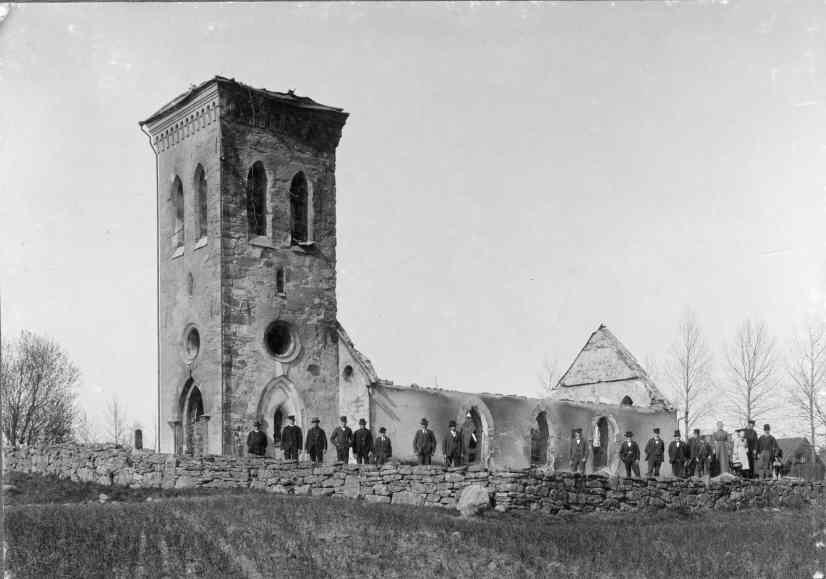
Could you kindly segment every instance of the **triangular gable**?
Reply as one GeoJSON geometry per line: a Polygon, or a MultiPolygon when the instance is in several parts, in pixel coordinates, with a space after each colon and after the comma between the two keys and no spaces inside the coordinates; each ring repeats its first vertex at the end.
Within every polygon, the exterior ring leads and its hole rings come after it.
{"type": "Polygon", "coordinates": [[[339,338],[345,345],[353,358],[360,366],[368,378],[370,383],[375,383],[379,381],[377,374],[370,360],[356,348],[349,336],[346,332],[341,324],[337,321],[337,327],[339,338]]]}

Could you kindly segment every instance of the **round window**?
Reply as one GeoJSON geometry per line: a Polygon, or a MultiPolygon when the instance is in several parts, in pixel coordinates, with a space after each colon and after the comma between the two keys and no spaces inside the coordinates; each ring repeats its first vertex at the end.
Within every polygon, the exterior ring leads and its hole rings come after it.
{"type": "Polygon", "coordinates": [[[192,360],[196,358],[200,349],[200,336],[198,330],[193,327],[187,332],[185,340],[185,352],[188,360],[192,360]]]}
{"type": "Polygon", "coordinates": [[[296,340],[291,327],[288,323],[281,321],[277,321],[270,324],[265,332],[264,339],[265,345],[269,353],[276,358],[286,358],[291,356],[296,350],[296,340]]]}

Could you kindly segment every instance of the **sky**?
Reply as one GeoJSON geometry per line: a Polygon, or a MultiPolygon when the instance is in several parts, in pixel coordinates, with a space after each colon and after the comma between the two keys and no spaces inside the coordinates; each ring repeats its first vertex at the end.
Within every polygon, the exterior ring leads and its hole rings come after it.
{"type": "MultiPolygon", "coordinates": [[[[764,320],[783,351],[805,317],[826,312],[826,136],[825,6],[823,2],[748,2],[501,4],[13,4],[0,28],[0,278],[4,338],[27,328],[62,343],[82,372],[78,402],[94,419],[114,395],[153,440],[156,385],[155,157],[137,123],[192,85],[219,74],[261,88],[298,93],[350,112],[337,153],[338,318],[384,379],[470,391],[537,395],[543,359],[551,359],[563,372],[597,326],[604,322],[641,362],[663,363],[685,309],[693,309],[723,375],[723,348],[744,319],[764,320]]],[[[779,434],[803,432],[797,422],[785,424],[779,434]]]]}

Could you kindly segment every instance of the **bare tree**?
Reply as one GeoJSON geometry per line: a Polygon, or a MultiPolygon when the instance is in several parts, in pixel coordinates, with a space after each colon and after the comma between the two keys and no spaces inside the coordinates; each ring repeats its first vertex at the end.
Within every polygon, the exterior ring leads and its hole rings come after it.
{"type": "Polygon", "coordinates": [[[95,423],[88,415],[85,411],[81,409],[77,412],[74,429],[74,439],[81,444],[89,444],[100,441],[100,437],[95,423]]]}
{"type": "Polygon", "coordinates": [[[743,323],[738,329],[733,342],[727,350],[727,362],[730,380],[729,389],[730,408],[736,418],[745,424],[749,420],[756,420],[767,413],[773,401],[770,397],[776,384],[775,372],[776,366],[775,340],[770,336],[764,322],[756,323],[749,320],[743,323]]]}
{"type": "Polygon", "coordinates": [[[107,439],[117,445],[122,445],[126,443],[128,439],[128,433],[125,409],[114,395],[107,405],[105,413],[105,424],[107,439]]]}
{"type": "Polygon", "coordinates": [[[542,366],[537,375],[537,378],[541,387],[542,394],[547,395],[549,394],[558,388],[558,379],[559,379],[556,361],[547,356],[543,360],[542,366]]]}
{"type": "Polygon", "coordinates": [[[676,406],[681,414],[678,419],[683,422],[686,435],[695,423],[709,414],[711,406],[708,396],[713,386],[711,370],[712,364],[712,356],[693,313],[689,309],[683,316],[678,329],[678,338],[669,350],[665,366],[665,372],[668,383],[675,395],[676,406]]]}
{"type": "Polygon", "coordinates": [[[798,417],[805,420],[810,433],[811,449],[811,465],[816,464],[816,432],[826,427],[826,406],[824,406],[824,394],[826,394],[826,324],[822,321],[810,321],[795,340],[787,370],[791,380],[790,401],[798,417]]]}
{"type": "Polygon", "coordinates": [[[3,344],[2,361],[0,365],[0,389],[2,393],[2,431],[10,445],[31,444],[39,441],[51,443],[70,440],[76,411],[75,404],[75,389],[79,380],[80,374],[63,349],[54,341],[24,330],[15,342],[3,344]]]}

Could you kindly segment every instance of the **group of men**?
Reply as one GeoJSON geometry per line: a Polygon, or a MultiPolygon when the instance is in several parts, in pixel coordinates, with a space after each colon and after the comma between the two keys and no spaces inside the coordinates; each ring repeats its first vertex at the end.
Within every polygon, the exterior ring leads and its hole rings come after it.
{"type": "MultiPolygon", "coordinates": [[[[695,428],[692,437],[683,442],[679,429],[674,431],[674,438],[668,443],[667,456],[674,476],[680,478],[711,476],[724,472],[729,472],[729,467],[735,465],[731,460],[731,441],[719,422],[718,431],[711,435],[702,436],[700,430],[695,428]]],[[[741,476],[749,478],[757,477],[754,463],[758,463],[760,478],[770,478],[773,474],[773,463],[779,450],[776,440],[770,433],[770,425],[764,425],[764,434],[759,438],[754,430],[754,420],[749,420],[749,427],[737,431],[743,431],[744,446],[747,450],[748,465],[742,465],[737,469],[741,476]]],[[[646,474],[648,478],[660,476],[660,468],[666,457],[666,443],[660,436],[660,428],[653,428],[653,435],[646,444],[644,451],[648,468],[646,474]]],[[[625,468],[627,479],[633,475],[640,478],[640,447],[633,439],[633,432],[625,432],[625,439],[620,448],[619,457],[625,468]]],[[[575,454],[572,446],[572,457],[571,468],[576,472],[573,458],[575,454]]],[[[584,473],[584,460],[582,466],[584,473]]]]}
{"type": "MultiPolygon", "coordinates": [[[[354,432],[347,424],[347,416],[341,416],[339,425],[334,429],[329,441],[336,448],[337,462],[349,463],[351,447],[358,464],[372,464],[383,465],[392,455],[392,445],[384,427],[379,428],[379,435],[374,439],[363,418],[359,420],[359,428],[354,432]]],[[[313,464],[322,464],[328,447],[326,432],[319,426],[320,422],[318,416],[311,420],[312,426],[308,431],[303,447],[313,464]]],[[[281,449],[285,460],[297,461],[302,450],[302,429],[295,424],[295,416],[291,415],[287,417],[289,423],[281,432],[281,449]]],[[[261,431],[261,423],[257,421],[247,438],[248,454],[255,456],[265,456],[268,444],[267,435],[261,431]]]]}
{"type": "MultiPolygon", "coordinates": [[[[455,420],[450,420],[448,424],[448,431],[443,440],[442,449],[445,465],[450,467],[474,463],[477,458],[480,446],[477,429],[472,420],[472,415],[468,412],[466,416],[466,421],[461,431],[457,431],[457,424],[455,420]]],[[[435,435],[429,428],[429,421],[423,417],[420,422],[420,428],[416,432],[413,442],[413,449],[420,465],[430,465],[432,456],[436,453],[437,443],[435,435]]]]}

